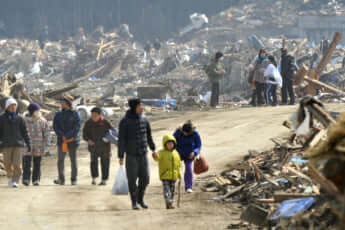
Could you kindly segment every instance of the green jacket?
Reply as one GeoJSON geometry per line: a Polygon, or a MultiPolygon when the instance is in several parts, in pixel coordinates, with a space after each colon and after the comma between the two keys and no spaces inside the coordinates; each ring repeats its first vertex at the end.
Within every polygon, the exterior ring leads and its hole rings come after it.
{"type": "Polygon", "coordinates": [[[181,178],[180,168],[181,166],[181,161],[180,157],[178,153],[175,149],[172,151],[166,150],[165,146],[168,141],[173,141],[176,147],[176,139],[171,135],[165,135],[163,138],[163,149],[159,151],[158,156],[155,160],[158,161],[159,165],[159,172],[160,180],[171,180],[176,181],[176,180],[181,178]]]}
{"type": "Polygon", "coordinates": [[[219,82],[221,78],[225,73],[225,68],[223,64],[221,62],[213,60],[209,65],[205,66],[204,70],[208,76],[209,79],[211,83],[215,83],[219,82]]]}

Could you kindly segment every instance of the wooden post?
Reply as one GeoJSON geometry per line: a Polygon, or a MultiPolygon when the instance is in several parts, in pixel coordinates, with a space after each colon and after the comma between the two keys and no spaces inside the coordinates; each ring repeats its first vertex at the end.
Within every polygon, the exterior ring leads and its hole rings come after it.
{"type": "Polygon", "coordinates": [[[300,69],[299,69],[295,75],[294,79],[294,83],[295,85],[299,85],[304,81],[304,77],[308,74],[309,70],[309,68],[303,64],[302,65],[300,69]]]}
{"type": "MultiPolygon", "coordinates": [[[[309,72],[309,78],[319,80],[320,76],[322,73],[325,67],[326,67],[330,60],[334,51],[335,51],[337,45],[340,41],[342,39],[342,35],[338,32],[336,32],[330,45],[329,48],[326,53],[322,58],[320,62],[317,67],[309,72]]],[[[306,94],[313,95],[311,96],[316,95],[317,92],[314,84],[310,83],[306,88],[306,94]]]]}

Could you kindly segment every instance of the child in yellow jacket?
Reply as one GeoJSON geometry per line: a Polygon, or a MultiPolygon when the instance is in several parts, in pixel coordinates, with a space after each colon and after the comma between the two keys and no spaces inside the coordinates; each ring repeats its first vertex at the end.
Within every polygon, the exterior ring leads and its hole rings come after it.
{"type": "Polygon", "coordinates": [[[163,149],[158,152],[158,154],[153,154],[153,158],[159,163],[159,173],[160,179],[163,184],[163,188],[164,198],[166,202],[166,209],[174,209],[173,203],[174,197],[176,180],[181,178],[180,168],[181,166],[181,160],[179,155],[177,151],[175,150],[177,145],[176,140],[173,135],[165,135],[163,138],[163,149]]]}

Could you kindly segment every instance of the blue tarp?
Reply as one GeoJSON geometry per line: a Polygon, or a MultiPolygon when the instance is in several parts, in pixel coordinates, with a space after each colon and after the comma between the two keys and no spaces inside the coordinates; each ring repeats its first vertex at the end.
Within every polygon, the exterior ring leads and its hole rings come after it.
{"type": "Polygon", "coordinates": [[[315,198],[311,197],[307,197],[307,198],[296,199],[292,200],[284,201],[278,208],[275,212],[269,219],[272,220],[278,220],[281,218],[288,218],[305,211],[309,209],[315,202],[315,198]]]}
{"type": "Polygon", "coordinates": [[[304,164],[308,162],[308,160],[303,159],[300,157],[294,156],[296,157],[292,157],[290,161],[291,162],[293,162],[299,165],[304,164]]]}

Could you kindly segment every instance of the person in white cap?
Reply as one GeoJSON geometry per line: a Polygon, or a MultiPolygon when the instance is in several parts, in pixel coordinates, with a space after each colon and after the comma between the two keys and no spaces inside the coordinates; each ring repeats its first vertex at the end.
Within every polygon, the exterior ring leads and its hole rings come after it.
{"type": "Polygon", "coordinates": [[[22,157],[23,149],[26,143],[29,152],[31,149],[31,144],[26,125],[25,121],[22,117],[18,115],[17,110],[17,102],[15,99],[11,98],[6,101],[5,109],[5,113],[0,116],[0,147],[2,150],[4,158],[4,164],[8,179],[8,186],[11,187],[17,188],[22,172],[21,166],[22,162],[22,157]]]}

